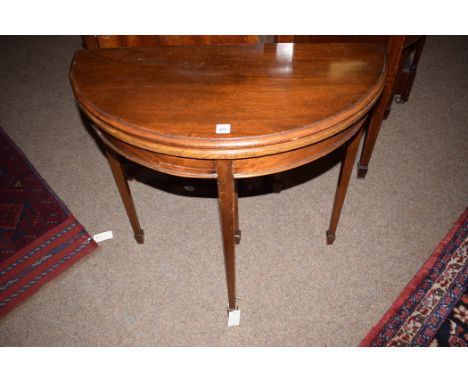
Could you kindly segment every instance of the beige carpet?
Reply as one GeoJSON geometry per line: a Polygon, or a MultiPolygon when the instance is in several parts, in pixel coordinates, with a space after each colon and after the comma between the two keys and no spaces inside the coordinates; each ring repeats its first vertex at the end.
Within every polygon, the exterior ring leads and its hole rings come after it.
{"type": "Polygon", "coordinates": [[[197,183],[196,197],[184,194],[182,185],[171,178],[141,173],[131,187],[146,237],[145,245],[136,244],[105,158],[83,124],[73,99],[68,80],[68,68],[74,51],[81,46],[79,37],[1,37],[0,45],[0,123],[80,221],[93,234],[112,229],[115,237],[51,282],[0,321],[0,344],[5,346],[92,346],[96,345],[211,346],[355,346],[377,321],[430,254],[468,204],[468,37],[429,37],[423,53],[414,87],[408,103],[394,106],[381,131],[367,177],[363,181],[353,175],[334,244],[327,247],[325,239],[339,168],[334,157],[290,173],[287,178],[288,186],[280,195],[271,193],[259,182],[243,183],[244,195],[239,201],[242,241],[238,248],[238,295],[244,298],[241,303],[241,327],[228,328],[225,308],[227,301],[217,203],[215,197],[199,196],[215,184],[208,182],[197,183]]]}

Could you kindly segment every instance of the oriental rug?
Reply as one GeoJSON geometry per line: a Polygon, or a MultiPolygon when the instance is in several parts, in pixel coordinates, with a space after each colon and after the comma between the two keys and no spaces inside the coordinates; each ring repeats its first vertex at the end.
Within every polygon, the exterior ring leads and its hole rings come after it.
{"type": "Polygon", "coordinates": [[[45,284],[97,247],[96,243],[39,174],[21,151],[0,127],[0,318],[6,314],[45,284]]]}
{"type": "Polygon", "coordinates": [[[379,322],[362,341],[360,346],[466,346],[468,341],[467,327],[468,321],[468,312],[467,308],[468,298],[467,292],[468,278],[468,207],[444,239],[439,244],[434,252],[396,300],[391,307],[379,322]]]}

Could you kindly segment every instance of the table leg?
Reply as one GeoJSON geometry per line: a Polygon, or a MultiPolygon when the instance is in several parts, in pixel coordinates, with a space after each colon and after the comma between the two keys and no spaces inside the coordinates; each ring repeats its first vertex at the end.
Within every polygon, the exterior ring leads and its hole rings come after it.
{"type": "Polygon", "coordinates": [[[389,100],[390,95],[383,95],[382,98],[376,106],[372,113],[371,118],[368,124],[367,131],[358,165],[358,178],[363,178],[366,176],[368,169],[368,165],[377,139],[384,115],[386,111],[386,105],[389,100]]]}
{"type": "Polygon", "coordinates": [[[141,229],[134,204],[130,189],[128,183],[127,178],[121,163],[117,154],[110,149],[106,149],[106,154],[117,186],[131,224],[134,232],[134,236],[137,242],[141,244],[144,242],[144,233],[143,229],[141,229]]]}
{"type": "Polygon", "coordinates": [[[281,193],[282,190],[284,185],[284,177],[282,172],[278,173],[273,174],[272,178],[273,186],[273,192],[276,193],[281,193]]]}
{"type": "Polygon", "coordinates": [[[371,113],[366,136],[358,165],[358,177],[363,178],[366,176],[370,159],[377,139],[382,122],[388,106],[390,105],[393,100],[394,94],[393,92],[396,78],[398,74],[398,70],[402,51],[404,46],[405,36],[394,36],[390,36],[387,46],[387,55],[388,59],[387,64],[387,74],[384,88],[380,97],[373,109],[371,113]]]}
{"type": "Polygon", "coordinates": [[[239,225],[238,203],[238,182],[239,181],[235,180],[235,196],[234,200],[235,206],[235,244],[239,244],[241,240],[241,231],[239,225]]]}
{"type": "Polygon", "coordinates": [[[328,231],[326,232],[327,238],[327,244],[332,244],[335,239],[335,233],[340,216],[351,174],[362,134],[363,129],[361,128],[350,140],[347,144],[345,156],[340,172],[337,189],[335,195],[334,204],[332,212],[331,219],[328,231]]]}
{"type": "Polygon", "coordinates": [[[404,84],[404,87],[401,92],[400,96],[396,98],[396,102],[401,103],[407,102],[415,79],[417,68],[422,52],[425,42],[426,37],[421,35],[414,44],[414,46],[410,51],[414,51],[414,55],[412,59],[411,65],[408,69],[409,73],[406,76],[406,80],[404,84]]]}
{"type": "Polygon", "coordinates": [[[236,309],[236,297],[235,266],[235,236],[237,195],[235,189],[235,182],[232,170],[232,161],[228,160],[217,160],[217,173],[218,195],[224,251],[229,307],[230,310],[236,309]]]}

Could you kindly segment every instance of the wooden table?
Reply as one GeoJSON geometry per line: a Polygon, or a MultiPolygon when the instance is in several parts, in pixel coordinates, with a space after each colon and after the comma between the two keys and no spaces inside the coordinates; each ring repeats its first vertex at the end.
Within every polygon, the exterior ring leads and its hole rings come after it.
{"type": "Polygon", "coordinates": [[[94,50],[79,50],[74,56],[70,73],[72,88],[80,107],[92,122],[101,140],[105,143],[109,162],[137,241],[143,244],[143,236],[121,161],[120,156],[155,170],[184,177],[217,179],[228,294],[229,309],[236,309],[235,274],[235,244],[240,242],[241,234],[238,216],[236,179],[279,173],[313,161],[346,144],[346,150],[340,174],[327,235],[327,244],[333,243],[350,176],[367,114],[382,92],[386,70],[385,54],[381,46],[372,44],[257,44],[249,45],[166,47],[94,50]]]}

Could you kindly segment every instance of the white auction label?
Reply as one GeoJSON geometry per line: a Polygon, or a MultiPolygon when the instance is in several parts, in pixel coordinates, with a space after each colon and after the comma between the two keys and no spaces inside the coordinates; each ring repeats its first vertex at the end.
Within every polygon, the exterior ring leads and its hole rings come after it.
{"type": "Polygon", "coordinates": [[[237,326],[241,325],[240,324],[240,310],[238,309],[234,309],[236,310],[230,310],[228,313],[228,327],[237,326]]]}
{"type": "Polygon", "coordinates": [[[93,236],[94,241],[98,243],[105,240],[111,239],[113,238],[113,234],[112,231],[107,231],[105,232],[104,232],[94,235],[93,236]]]}
{"type": "Polygon", "coordinates": [[[231,125],[229,124],[216,124],[216,133],[219,134],[229,134],[231,129],[231,125]]]}

